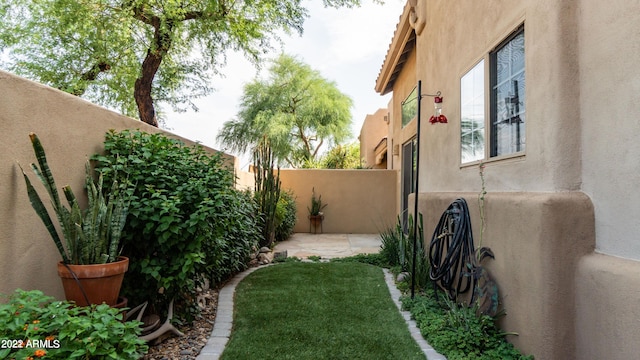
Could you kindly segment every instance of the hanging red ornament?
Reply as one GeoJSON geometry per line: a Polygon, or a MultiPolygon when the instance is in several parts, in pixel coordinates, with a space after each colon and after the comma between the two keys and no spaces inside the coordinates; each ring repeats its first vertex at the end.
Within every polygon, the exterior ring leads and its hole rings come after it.
{"type": "Polygon", "coordinates": [[[438,90],[438,95],[433,97],[433,115],[429,118],[429,122],[432,124],[439,123],[445,124],[448,122],[446,116],[442,115],[442,96],[438,96],[441,94],[440,93],[438,90]]]}
{"type": "Polygon", "coordinates": [[[448,121],[446,117],[447,116],[442,115],[442,105],[443,97],[439,96],[435,96],[434,99],[434,115],[430,117],[429,121],[431,124],[440,123],[447,123],[448,121]]]}

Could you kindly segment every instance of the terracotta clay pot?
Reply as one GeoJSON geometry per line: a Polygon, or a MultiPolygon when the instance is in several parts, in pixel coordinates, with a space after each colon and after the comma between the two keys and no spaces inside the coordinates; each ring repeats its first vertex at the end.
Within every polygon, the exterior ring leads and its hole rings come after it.
{"type": "Polygon", "coordinates": [[[128,268],[129,260],[127,257],[118,257],[118,261],[104,264],[84,265],[65,265],[62,261],[58,263],[58,274],[62,281],[66,299],[70,301],[75,301],[76,305],[81,306],[85,306],[89,305],[86,300],[81,289],[81,286],[88,299],[90,304],[100,304],[104,302],[112,307],[118,303],[118,298],[124,275],[128,268]],[[75,274],[77,280],[69,270],[70,269],[75,274]]]}

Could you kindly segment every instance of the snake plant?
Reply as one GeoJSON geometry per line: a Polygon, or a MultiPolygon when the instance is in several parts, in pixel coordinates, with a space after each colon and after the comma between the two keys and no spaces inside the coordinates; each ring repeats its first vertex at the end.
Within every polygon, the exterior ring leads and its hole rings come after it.
{"type": "Polygon", "coordinates": [[[30,164],[35,175],[44,186],[50,198],[52,206],[57,218],[62,236],[58,232],[51,217],[38,193],[35,189],[25,171],[21,168],[26,183],[28,196],[34,209],[45,225],[59,251],[64,263],[71,264],[101,264],[115,261],[119,255],[121,234],[128,214],[129,201],[124,192],[119,186],[117,180],[112,183],[110,191],[106,194],[103,188],[103,178],[101,173],[98,180],[94,181],[93,172],[87,160],[85,182],[88,200],[88,208],[81,210],[77,200],[69,184],[62,188],[69,207],[62,205],[53,176],[47,162],[45,151],[39,139],[35,133],[29,134],[38,164],[30,164]]]}

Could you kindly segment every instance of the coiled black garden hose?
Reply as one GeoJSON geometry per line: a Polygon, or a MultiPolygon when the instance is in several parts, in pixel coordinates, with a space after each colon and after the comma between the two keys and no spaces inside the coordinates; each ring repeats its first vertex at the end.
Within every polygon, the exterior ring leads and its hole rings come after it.
{"type": "Polygon", "coordinates": [[[451,299],[456,299],[458,295],[467,292],[470,288],[475,287],[475,277],[470,275],[474,262],[475,255],[471,222],[467,204],[464,199],[460,198],[451,203],[442,215],[432,237],[429,248],[430,270],[430,279],[441,286],[448,294],[451,299]]]}

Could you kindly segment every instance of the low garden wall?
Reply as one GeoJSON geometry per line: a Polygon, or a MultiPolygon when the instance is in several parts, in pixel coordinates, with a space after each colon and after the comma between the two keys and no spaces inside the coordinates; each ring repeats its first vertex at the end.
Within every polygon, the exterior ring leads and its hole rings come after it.
{"type": "Polygon", "coordinates": [[[322,196],[322,202],[328,206],[323,210],[324,218],[322,225],[322,231],[326,233],[360,233],[373,234],[378,233],[396,223],[398,170],[370,170],[364,169],[350,170],[302,169],[282,170],[280,174],[283,189],[292,191],[296,199],[298,220],[293,232],[314,232],[314,227],[310,228],[309,213],[307,208],[311,206],[312,192],[315,188],[316,197],[322,196]]]}

